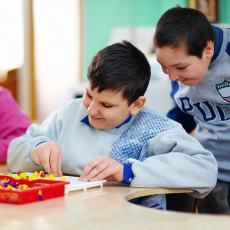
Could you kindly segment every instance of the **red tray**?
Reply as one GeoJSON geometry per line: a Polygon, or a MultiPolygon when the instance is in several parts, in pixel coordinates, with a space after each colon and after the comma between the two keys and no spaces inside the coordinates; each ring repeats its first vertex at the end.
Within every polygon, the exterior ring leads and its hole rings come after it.
{"type": "Polygon", "coordinates": [[[26,184],[27,186],[31,188],[27,190],[15,191],[17,190],[12,190],[0,189],[0,201],[1,203],[22,204],[53,198],[64,196],[65,189],[65,185],[71,183],[69,182],[63,181],[47,180],[39,179],[31,181],[23,179],[18,180],[10,176],[8,176],[0,175],[0,180],[5,179],[5,178],[17,183],[20,185],[26,184]]]}

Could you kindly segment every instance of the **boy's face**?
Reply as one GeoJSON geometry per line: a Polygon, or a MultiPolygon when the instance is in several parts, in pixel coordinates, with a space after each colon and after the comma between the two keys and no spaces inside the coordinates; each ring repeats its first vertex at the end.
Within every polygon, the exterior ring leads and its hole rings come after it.
{"type": "Polygon", "coordinates": [[[82,101],[88,113],[90,125],[98,129],[109,129],[114,128],[118,126],[126,120],[129,116],[132,109],[132,105],[128,106],[128,101],[123,98],[122,91],[116,92],[105,90],[100,93],[96,89],[92,90],[90,82],[88,82],[85,93],[84,93],[82,101]]]}
{"type": "MultiPolygon", "coordinates": [[[[192,55],[188,55],[182,48],[177,49],[173,49],[169,47],[166,47],[168,46],[160,48],[156,47],[156,56],[159,63],[161,64],[163,72],[166,74],[168,74],[171,81],[178,81],[185,85],[189,86],[193,86],[200,82],[203,78],[205,75],[207,71],[213,54],[213,50],[206,50],[207,46],[204,51],[201,60],[197,57],[192,55]]],[[[211,45],[209,48],[212,48],[213,43],[212,45],[211,43],[207,45],[211,45]]]]}

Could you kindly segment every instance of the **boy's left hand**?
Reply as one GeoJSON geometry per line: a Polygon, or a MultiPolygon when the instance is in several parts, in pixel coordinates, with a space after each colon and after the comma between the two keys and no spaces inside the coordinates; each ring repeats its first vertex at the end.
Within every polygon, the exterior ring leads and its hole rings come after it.
{"type": "Polygon", "coordinates": [[[123,164],[115,160],[105,156],[100,156],[88,162],[85,166],[83,173],[80,177],[79,180],[85,182],[90,181],[88,182],[98,181],[104,179],[108,181],[114,181],[114,180],[119,182],[123,180],[124,179],[123,174],[124,167],[123,164]]]}

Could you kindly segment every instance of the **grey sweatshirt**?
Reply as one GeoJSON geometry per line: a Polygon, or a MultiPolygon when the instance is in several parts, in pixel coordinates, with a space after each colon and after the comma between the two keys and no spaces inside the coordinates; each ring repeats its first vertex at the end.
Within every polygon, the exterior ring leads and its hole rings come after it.
{"type": "Polygon", "coordinates": [[[117,128],[104,130],[96,129],[80,121],[87,116],[86,110],[82,103],[81,99],[75,99],[62,104],[46,118],[42,125],[33,124],[28,129],[26,134],[12,141],[8,150],[8,165],[13,172],[22,171],[33,171],[44,170],[43,166],[37,165],[34,160],[32,152],[36,145],[42,141],[53,141],[61,146],[63,153],[63,157],[61,169],[64,174],[80,175],[83,172],[84,166],[88,161],[102,155],[110,157],[122,163],[126,162],[132,164],[132,170],[134,174],[134,178],[131,184],[132,187],[153,187],[176,188],[185,188],[194,190],[193,196],[201,198],[208,194],[216,184],[217,174],[217,165],[215,159],[211,153],[203,148],[200,143],[191,136],[187,134],[180,124],[165,117],[145,107],[127,123],[117,128]]]}
{"type": "Polygon", "coordinates": [[[188,116],[191,115],[195,118],[196,125],[194,137],[201,143],[203,147],[213,153],[218,163],[218,179],[226,182],[230,182],[230,29],[222,26],[219,27],[213,26],[216,35],[214,55],[207,72],[203,79],[197,84],[193,86],[187,86],[180,83],[173,83],[175,95],[173,96],[176,103],[180,110],[175,107],[169,114],[169,118],[180,118],[176,120],[182,124],[188,123],[188,116]],[[179,110],[184,111],[180,114],[179,110]]]}

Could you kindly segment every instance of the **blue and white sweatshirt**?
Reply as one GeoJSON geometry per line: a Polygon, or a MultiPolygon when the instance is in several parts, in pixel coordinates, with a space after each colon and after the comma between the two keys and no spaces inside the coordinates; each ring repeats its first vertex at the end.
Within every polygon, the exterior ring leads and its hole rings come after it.
{"type": "Polygon", "coordinates": [[[217,161],[219,170],[218,171],[218,179],[226,182],[230,182],[230,29],[222,26],[217,27],[213,26],[215,33],[214,54],[207,72],[203,79],[197,84],[193,86],[186,86],[179,82],[172,82],[172,87],[173,89],[171,95],[177,105],[168,113],[168,117],[181,123],[188,133],[195,129],[194,137],[202,144],[202,146],[213,153],[217,161]]]}
{"type": "Polygon", "coordinates": [[[33,157],[33,148],[42,141],[51,141],[59,144],[63,152],[63,157],[61,169],[64,174],[78,175],[82,174],[85,164],[92,159],[102,155],[110,157],[122,163],[132,164],[132,170],[134,177],[131,183],[131,187],[149,187],[182,188],[195,190],[191,195],[195,197],[203,197],[209,193],[216,184],[217,174],[217,165],[215,159],[211,153],[203,148],[200,143],[191,136],[187,134],[180,124],[165,117],[145,107],[137,114],[133,116],[129,122],[117,128],[102,130],[94,128],[82,121],[87,116],[87,112],[80,99],[75,99],[62,104],[54,111],[49,115],[41,125],[33,124],[29,127],[26,134],[12,141],[9,147],[7,164],[13,172],[22,171],[32,172],[45,169],[41,166],[36,164],[33,157]]]}

